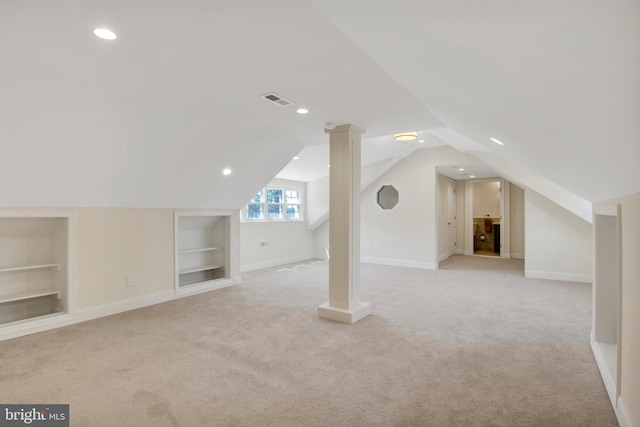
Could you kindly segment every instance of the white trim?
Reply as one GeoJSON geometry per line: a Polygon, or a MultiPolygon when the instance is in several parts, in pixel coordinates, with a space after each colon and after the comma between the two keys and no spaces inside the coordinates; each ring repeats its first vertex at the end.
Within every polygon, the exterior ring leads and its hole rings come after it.
{"type": "Polygon", "coordinates": [[[594,205],[593,208],[593,214],[596,215],[613,216],[617,216],[618,214],[618,205],[616,204],[610,204],[606,205],[594,205]]]}
{"type": "Polygon", "coordinates": [[[72,324],[76,309],[76,249],[77,215],[75,210],[9,210],[0,210],[0,218],[43,218],[66,219],[66,243],[67,261],[65,266],[67,278],[64,291],[66,300],[66,311],[62,313],[54,313],[47,315],[35,317],[0,325],[0,341],[44,331],[72,324]]]}
{"type": "Polygon", "coordinates": [[[591,275],[568,273],[559,272],[541,271],[529,270],[525,270],[525,277],[529,278],[550,280],[565,281],[585,283],[592,283],[593,280],[591,275]]]}
{"type": "Polygon", "coordinates": [[[348,310],[336,307],[332,307],[328,301],[327,303],[320,305],[317,309],[318,316],[322,318],[348,324],[353,324],[371,314],[371,307],[370,303],[360,302],[358,306],[348,310]]]}
{"type": "Polygon", "coordinates": [[[634,423],[629,412],[628,407],[621,397],[617,400],[617,407],[615,411],[620,427],[638,427],[634,423]]]}
{"type": "Polygon", "coordinates": [[[616,408],[616,384],[606,361],[604,354],[600,345],[595,339],[593,330],[592,329],[590,339],[592,351],[597,365],[600,372],[610,401],[615,411],[616,408]]]}
{"type": "Polygon", "coordinates": [[[446,252],[448,253],[440,254],[438,257],[438,262],[441,262],[449,258],[454,253],[446,252]]]}
{"type": "Polygon", "coordinates": [[[249,223],[256,222],[290,222],[305,221],[305,214],[306,208],[305,204],[306,200],[306,185],[287,185],[275,183],[272,181],[260,190],[261,198],[264,200],[260,202],[248,201],[240,211],[240,222],[245,222],[249,223]],[[263,205],[263,218],[247,218],[248,206],[250,204],[259,204],[263,205]],[[280,203],[268,203],[266,193],[267,189],[282,190],[282,195],[283,201],[280,203]],[[268,218],[268,208],[269,204],[276,204],[282,206],[282,218],[268,218]],[[300,203],[286,203],[286,191],[289,190],[298,191],[300,196],[300,203]],[[299,206],[299,218],[286,218],[286,209],[287,205],[295,205],[299,206]]]}
{"type": "Polygon", "coordinates": [[[86,308],[78,309],[73,323],[77,323],[117,314],[153,305],[170,301],[177,298],[174,290],[153,293],[145,296],[131,298],[119,301],[108,303],[86,308]]]}
{"type": "Polygon", "coordinates": [[[361,257],[361,262],[374,264],[405,267],[421,269],[430,270],[438,270],[438,264],[436,263],[419,262],[415,261],[392,259],[385,258],[367,257],[361,257]]]}
{"type": "Polygon", "coordinates": [[[228,278],[223,279],[217,279],[209,281],[196,284],[182,286],[175,290],[175,294],[180,297],[194,295],[209,291],[223,288],[231,286],[235,284],[233,280],[228,278]]]}
{"type": "Polygon", "coordinates": [[[292,257],[284,258],[263,262],[245,265],[241,266],[241,273],[279,266],[292,263],[310,260],[315,259],[323,259],[327,256],[324,254],[320,256],[316,254],[306,254],[292,257]]]}
{"type": "Polygon", "coordinates": [[[75,317],[68,314],[58,314],[47,316],[37,319],[27,319],[28,321],[20,321],[13,325],[8,325],[0,329],[0,341],[14,338],[70,325],[130,311],[210,291],[238,284],[242,282],[241,276],[235,276],[234,278],[217,281],[214,286],[210,283],[205,286],[189,289],[184,289],[178,294],[173,290],[163,291],[143,296],[131,298],[76,310],[75,317]]]}
{"type": "Polygon", "coordinates": [[[18,321],[13,324],[7,324],[0,329],[0,341],[6,340],[41,332],[69,325],[76,323],[70,314],[59,313],[44,316],[40,316],[37,318],[32,318],[18,321]]]}
{"type": "Polygon", "coordinates": [[[614,379],[607,363],[599,342],[595,341],[594,332],[592,329],[590,338],[591,346],[594,357],[605,386],[606,391],[611,403],[619,423],[621,427],[636,427],[631,417],[627,406],[621,396],[616,399],[617,387],[614,379]]]}
{"type": "Polygon", "coordinates": [[[525,254],[523,253],[511,253],[510,255],[512,259],[525,259],[525,254]]]}

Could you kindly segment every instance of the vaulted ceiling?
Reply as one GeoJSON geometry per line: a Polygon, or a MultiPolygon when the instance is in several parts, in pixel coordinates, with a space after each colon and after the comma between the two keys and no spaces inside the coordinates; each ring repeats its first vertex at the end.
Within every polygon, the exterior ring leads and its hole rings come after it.
{"type": "Polygon", "coordinates": [[[315,0],[243,1],[3,0],[0,4],[0,150],[0,203],[5,206],[239,207],[304,148],[328,143],[323,123],[352,123],[365,128],[372,147],[395,132],[430,131],[452,145],[464,138],[470,151],[488,150],[519,164],[589,200],[596,201],[640,191],[640,3],[636,0],[589,1],[507,1],[437,0],[404,2],[315,0]],[[282,108],[259,97],[273,91],[295,103],[282,108]],[[97,27],[111,28],[119,38],[109,41],[96,38],[91,32],[97,27]],[[298,106],[309,108],[309,115],[295,114],[298,106]],[[500,147],[490,140],[491,136],[505,142],[500,147]],[[227,167],[233,170],[227,177],[220,172],[227,167]]]}

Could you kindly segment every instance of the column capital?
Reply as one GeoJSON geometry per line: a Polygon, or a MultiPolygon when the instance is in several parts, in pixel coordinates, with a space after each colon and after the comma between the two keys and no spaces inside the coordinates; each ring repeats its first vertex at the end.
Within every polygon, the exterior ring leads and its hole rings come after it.
{"type": "Polygon", "coordinates": [[[357,126],[350,124],[345,124],[337,126],[333,129],[325,129],[325,133],[331,134],[332,133],[350,131],[356,132],[361,134],[365,134],[366,130],[357,126]]]}

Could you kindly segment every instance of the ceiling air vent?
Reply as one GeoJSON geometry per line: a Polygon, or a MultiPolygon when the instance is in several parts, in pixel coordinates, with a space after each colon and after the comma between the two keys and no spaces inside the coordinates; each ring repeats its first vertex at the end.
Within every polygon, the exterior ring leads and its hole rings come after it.
{"type": "Polygon", "coordinates": [[[294,104],[292,101],[286,99],[275,93],[271,92],[260,96],[262,98],[266,100],[276,104],[282,107],[285,107],[294,104]]]}

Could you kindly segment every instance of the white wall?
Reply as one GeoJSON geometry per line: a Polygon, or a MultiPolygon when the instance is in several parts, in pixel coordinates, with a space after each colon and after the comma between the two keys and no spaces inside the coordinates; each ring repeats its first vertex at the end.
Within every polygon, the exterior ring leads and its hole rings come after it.
{"type": "Polygon", "coordinates": [[[298,188],[303,191],[305,202],[302,207],[302,219],[298,221],[264,221],[254,220],[241,222],[240,228],[241,266],[241,271],[249,271],[314,258],[314,232],[307,229],[307,222],[303,219],[309,215],[310,204],[309,200],[322,200],[315,192],[324,192],[323,186],[314,187],[314,193],[310,194],[305,182],[280,179],[274,179],[266,186],[277,187],[298,188]],[[262,246],[263,241],[268,245],[262,246]]]}
{"type": "Polygon", "coordinates": [[[77,264],[76,303],[79,310],[136,298],[143,298],[157,293],[174,291],[174,209],[124,209],[102,208],[84,208],[77,210],[77,264]],[[125,278],[128,273],[135,274],[137,284],[127,288],[125,278]]]}
{"type": "Polygon", "coordinates": [[[329,206],[329,177],[324,177],[306,183],[306,213],[305,217],[308,224],[312,224],[327,216],[328,218],[329,206]]]}
{"type": "Polygon", "coordinates": [[[543,196],[528,188],[525,192],[525,232],[526,236],[525,247],[525,277],[585,282],[592,283],[592,249],[593,242],[592,225],[543,196]]]}
{"type": "Polygon", "coordinates": [[[525,258],[525,213],[524,190],[514,184],[510,184],[510,235],[511,245],[510,249],[512,258],[523,259],[525,258]]]}
{"type": "Polygon", "coordinates": [[[241,264],[241,272],[249,271],[314,258],[315,254],[314,242],[315,244],[314,231],[307,229],[305,221],[263,221],[261,222],[242,222],[240,228],[241,264]],[[261,246],[261,242],[268,242],[268,246],[261,246]]]}
{"type": "Polygon", "coordinates": [[[448,147],[422,148],[399,162],[362,193],[361,224],[361,254],[364,261],[431,269],[437,268],[437,241],[438,237],[436,204],[437,178],[436,166],[441,165],[471,163],[476,160],[472,157],[448,147]],[[375,204],[375,194],[381,185],[392,182],[401,193],[402,205],[392,213],[385,212],[375,204]]]}
{"type": "Polygon", "coordinates": [[[473,182],[473,218],[484,218],[487,214],[492,218],[500,218],[500,181],[489,181],[485,182],[473,182]]]}

